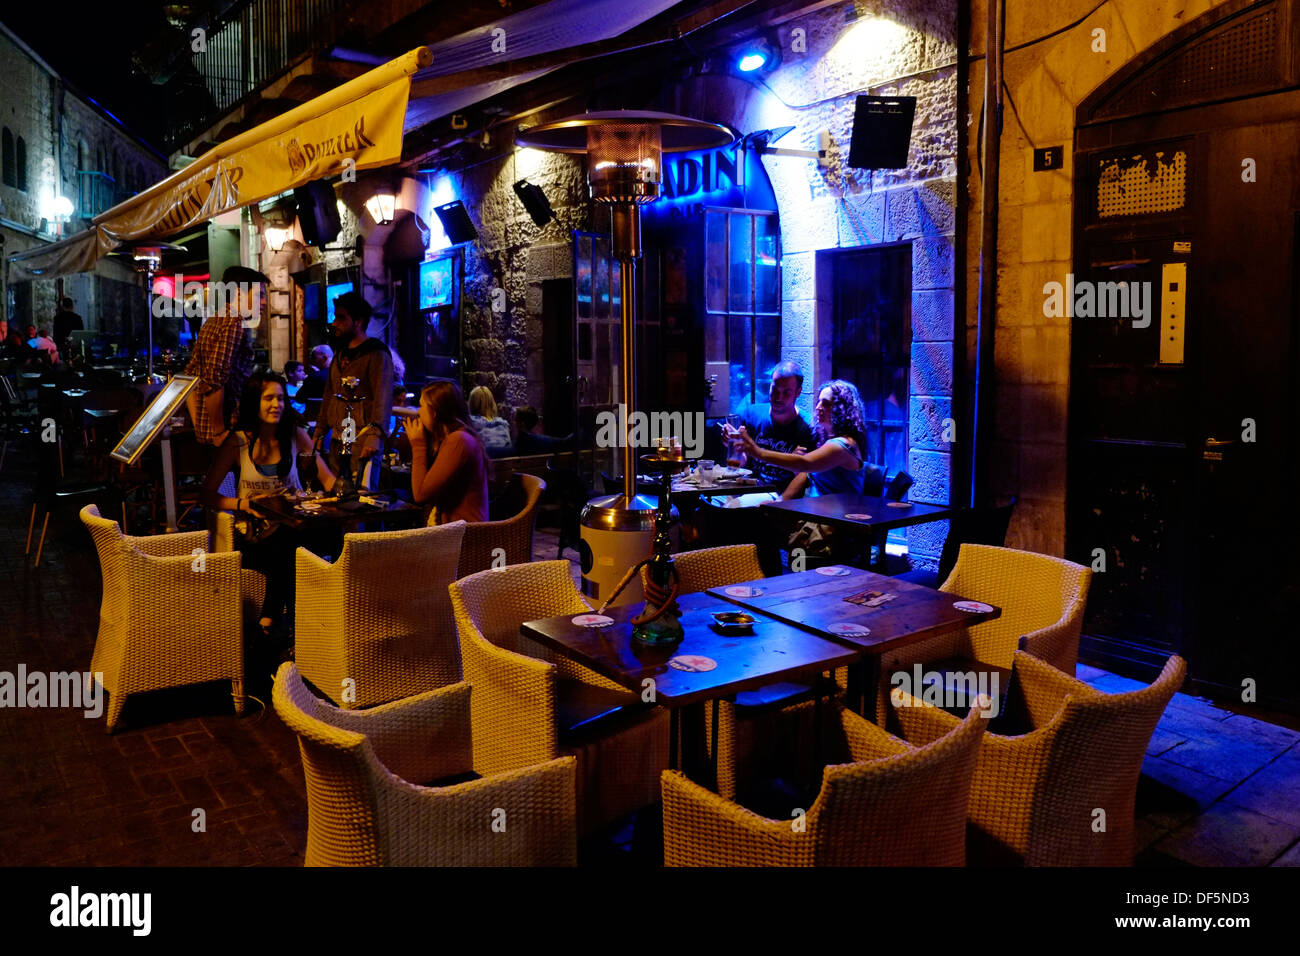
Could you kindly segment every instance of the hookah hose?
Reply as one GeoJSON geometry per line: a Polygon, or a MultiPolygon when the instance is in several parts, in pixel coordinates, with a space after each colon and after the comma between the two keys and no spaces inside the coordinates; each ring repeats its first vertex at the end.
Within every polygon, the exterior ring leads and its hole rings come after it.
{"type": "MultiPolygon", "coordinates": [[[[679,593],[680,583],[678,572],[674,564],[671,568],[672,583],[670,589],[666,591],[652,580],[647,580],[645,588],[647,601],[646,610],[639,616],[631,620],[632,625],[639,625],[649,623],[657,619],[672,605],[679,593]]],[[[638,563],[626,573],[610,596],[599,608],[598,613],[603,613],[640,571],[645,566],[653,560],[653,555],[638,563]]]]}

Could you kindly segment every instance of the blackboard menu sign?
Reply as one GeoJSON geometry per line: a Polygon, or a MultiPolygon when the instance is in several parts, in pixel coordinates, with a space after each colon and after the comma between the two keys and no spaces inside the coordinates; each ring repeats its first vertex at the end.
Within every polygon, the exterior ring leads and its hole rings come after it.
{"type": "Polygon", "coordinates": [[[176,375],[170,379],[111,453],[112,457],[132,466],[149,446],[184,402],[188,394],[198,380],[196,376],[176,375]]]}

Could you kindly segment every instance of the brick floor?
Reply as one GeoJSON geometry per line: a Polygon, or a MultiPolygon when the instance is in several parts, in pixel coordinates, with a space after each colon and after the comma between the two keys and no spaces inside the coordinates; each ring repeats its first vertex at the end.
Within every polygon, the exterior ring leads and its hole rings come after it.
{"type": "MultiPolygon", "coordinates": [[[[132,697],[117,735],[105,734],[103,718],[89,720],[76,710],[0,708],[0,865],[300,865],[306,837],[306,798],[296,739],[268,707],[270,674],[248,674],[249,711],[242,719],[234,716],[227,687],[216,684],[132,697]]],[[[1138,795],[1138,865],[1300,865],[1300,733],[1179,694],[1168,709],[1151,742],[1138,795]]],[[[98,563],[92,544],[72,509],[53,518],[40,569],[22,555],[30,503],[30,479],[12,448],[0,477],[0,567],[6,595],[0,606],[0,670],[82,671],[89,665],[97,628],[100,588],[98,563]]],[[[1137,683],[1082,665],[1078,676],[1108,691],[1120,691],[1137,683]]],[[[555,535],[539,529],[533,558],[555,559],[555,535]]]]}

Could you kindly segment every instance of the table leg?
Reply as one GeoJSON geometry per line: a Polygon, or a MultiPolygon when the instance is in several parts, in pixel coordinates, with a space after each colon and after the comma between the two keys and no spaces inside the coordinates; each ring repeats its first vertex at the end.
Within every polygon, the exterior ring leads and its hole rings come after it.
{"type": "MultiPolygon", "coordinates": [[[[709,786],[710,765],[709,756],[706,751],[705,702],[701,702],[681,708],[680,727],[681,740],[680,747],[680,768],[688,777],[704,786],[709,786]]],[[[716,789],[716,780],[712,786],[716,789]]]]}
{"type": "Polygon", "coordinates": [[[718,789],[718,782],[719,754],[718,750],[720,714],[720,703],[719,699],[713,699],[712,704],[711,747],[711,778],[712,782],[710,787],[715,793],[718,789]]]}
{"type": "Polygon", "coordinates": [[[681,770],[679,743],[680,723],[680,713],[678,708],[670,708],[669,714],[670,718],[669,737],[669,754],[668,761],[670,769],[681,770]]]}

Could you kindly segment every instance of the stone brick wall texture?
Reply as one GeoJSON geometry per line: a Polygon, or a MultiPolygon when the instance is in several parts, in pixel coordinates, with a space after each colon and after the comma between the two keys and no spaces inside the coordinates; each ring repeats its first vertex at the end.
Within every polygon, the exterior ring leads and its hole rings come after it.
{"type": "MultiPolygon", "coordinates": [[[[75,207],[73,220],[63,226],[65,236],[82,230],[79,169],[99,170],[102,150],[104,170],[116,179],[121,199],[169,175],[165,161],[61,82],[4,33],[0,31],[0,76],[4,76],[4,94],[0,101],[0,123],[26,142],[27,189],[23,190],[0,183],[0,217],[23,228],[0,225],[5,241],[4,256],[41,245],[55,238],[48,233],[36,238],[27,232],[40,227],[42,199],[59,193],[69,198],[75,207]],[[87,166],[81,166],[81,144],[86,146],[87,166]]],[[[121,269],[107,263],[94,273],[64,278],[63,286],[90,328],[118,331],[139,310],[134,321],[143,328],[143,300],[134,281],[126,281],[121,269]]],[[[17,323],[49,324],[56,309],[57,279],[31,281],[29,313],[11,316],[14,294],[5,284],[3,301],[5,314],[17,323]]],[[[6,281],[0,268],[0,284],[6,281]]]]}
{"type": "MultiPolygon", "coordinates": [[[[1002,134],[999,191],[998,291],[994,357],[996,373],[993,494],[1020,495],[1007,545],[1060,556],[1064,552],[1070,332],[1069,319],[1043,316],[1044,283],[1063,280],[1072,269],[1073,158],[1071,148],[1076,107],[1094,90],[1157,41],[1220,4],[1223,0],[1113,0],[1098,7],[1094,0],[1061,0],[1052,4],[1008,3],[1004,44],[1010,48],[1049,34],[1083,17],[1076,27],[1005,56],[1004,77],[1010,96],[1002,134]],[[1048,172],[1032,171],[1033,148],[1064,144],[1064,168],[1048,172]],[[1104,31],[1105,51],[1095,41],[1098,30],[1104,31]]],[[[983,103],[984,63],[978,60],[971,69],[969,100],[969,174],[962,199],[967,203],[967,299],[965,307],[969,381],[973,381],[982,187],[976,130],[983,103]]],[[[987,7],[985,0],[970,0],[971,50],[984,51],[987,7]]]]}

